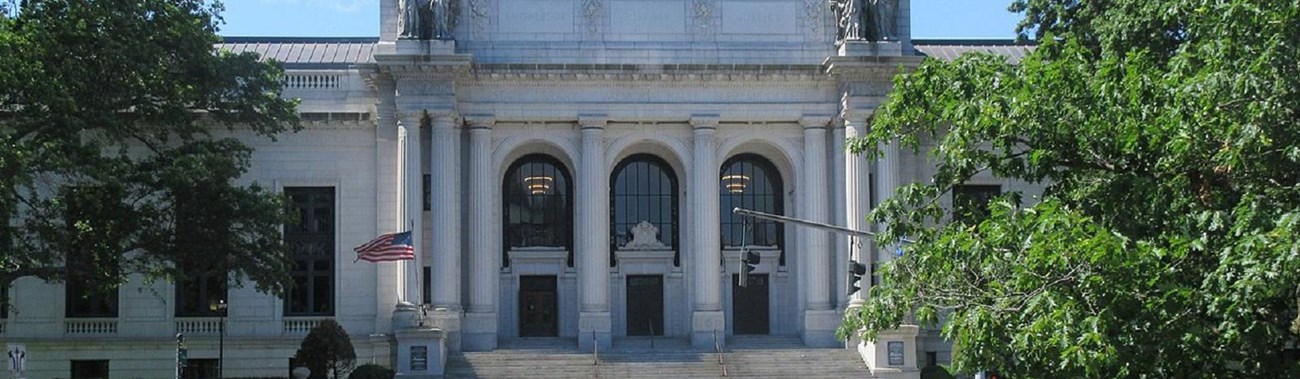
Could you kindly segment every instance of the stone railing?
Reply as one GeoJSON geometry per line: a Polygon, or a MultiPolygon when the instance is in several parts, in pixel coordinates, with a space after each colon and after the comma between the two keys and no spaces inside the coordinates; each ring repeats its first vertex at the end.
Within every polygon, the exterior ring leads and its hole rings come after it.
{"type": "Polygon", "coordinates": [[[65,319],[65,334],[72,335],[112,335],[117,333],[117,319],[105,319],[90,318],[86,319],[65,319]]]}
{"type": "Polygon", "coordinates": [[[288,73],[284,79],[284,89],[289,90],[317,90],[336,89],[341,87],[343,79],[343,74],[321,73],[288,73]]]}
{"type": "Polygon", "coordinates": [[[292,318],[287,318],[283,320],[283,333],[288,334],[306,334],[313,328],[322,321],[329,318],[327,317],[296,317],[292,318]]]}
{"type": "Polygon", "coordinates": [[[192,317],[190,318],[178,318],[175,322],[175,329],[176,333],[183,333],[187,335],[215,335],[221,332],[221,319],[217,317],[192,317]]]}

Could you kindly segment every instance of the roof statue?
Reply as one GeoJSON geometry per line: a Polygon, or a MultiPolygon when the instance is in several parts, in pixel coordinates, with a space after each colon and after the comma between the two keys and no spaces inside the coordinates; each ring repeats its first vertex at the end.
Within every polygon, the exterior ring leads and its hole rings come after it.
{"type": "Polygon", "coordinates": [[[399,18],[398,23],[399,39],[414,40],[453,40],[452,30],[454,30],[458,5],[456,0],[399,0],[399,18]]]}
{"type": "Polygon", "coordinates": [[[834,0],[833,6],[837,14],[837,25],[838,29],[837,38],[839,42],[858,40],[877,41],[894,41],[898,39],[896,20],[898,5],[898,0],[834,0]]]}

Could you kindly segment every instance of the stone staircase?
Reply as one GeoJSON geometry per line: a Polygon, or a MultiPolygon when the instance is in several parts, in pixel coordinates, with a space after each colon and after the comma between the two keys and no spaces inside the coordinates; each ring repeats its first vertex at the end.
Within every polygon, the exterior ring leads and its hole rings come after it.
{"type": "MultiPolygon", "coordinates": [[[[718,355],[710,349],[706,351],[694,349],[687,340],[660,338],[653,339],[635,338],[616,340],[613,347],[601,352],[597,366],[592,354],[578,352],[576,339],[547,338],[543,339],[519,339],[503,341],[497,351],[453,353],[447,361],[446,378],[723,378],[723,365],[718,364],[718,355]]],[[[797,337],[761,336],[739,336],[730,338],[724,357],[727,378],[865,378],[870,376],[865,365],[854,351],[849,350],[807,348],[797,337]]]]}

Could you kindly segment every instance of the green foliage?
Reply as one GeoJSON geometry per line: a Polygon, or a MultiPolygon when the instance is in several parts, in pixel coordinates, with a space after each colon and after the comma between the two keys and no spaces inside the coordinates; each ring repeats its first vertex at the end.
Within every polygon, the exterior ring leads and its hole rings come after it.
{"type": "Polygon", "coordinates": [[[871,289],[869,304],[847,318],[842,333],[862,330],[866,339],[900,324],[911,312],[919,322],[942,324],[943,335],[955,343],[954,365],[961,373],[990,368],[1012,377],[1285,377],[1290,369],[1280,353],[1300,336],[1300,110],[1300,3],[1192,0],[1082,2],[1062,0],[1016,0],[1011,8],[1026,13],[1021,34],[1038,37],[1040,46],[1016,65],[992,55],[967,55],[950,63],[929,59],[914,72],[898,76],[887,102],[877,111],[869,135],[849,143],[854,151],[874,156],[878,145],[896,140],[919,154],[924,147],[937,165],[930,183],[905,186],[867,217],[888,224],[882,243],[906,235],[918,241],[905,256],[882,266],[882,284],[871,289]],[[951,223],[937,199],[979,172],[1047,186],[1042,198],[1025,205],[1014,191],[991,204],[989,217],[977,223],[951,223]]]}
{"type": "Polygon", "coordinates": [[[345,377],[355,364],[356,354],[349,336],[342,326],[332,319],[325,319],[316,325],[303,340],[299,349],[296,353],[294,361],[306,366],[312,373],[312,378],[336,378],[345,377]]]}
{"type": "Polygon", "coordinates": [[[181,261],[208,273],[225,272],[239,282],[250,278],[260,291],[279,294],[289,285],[287,251],[278,228],[289,219],[286,202],[267,188],[237,182],[249,167],[252,149],[236,139],[217,135],[238,127],[268,138],[299,128],[295,101],[280,99],[282,69],[253,55],[214,51],[220,5],[201,0],[145,0],[125,2],[56,0],[23,1],[0,17],[0,221],[0,251],[0,284],[28,275],[59,282],[77,270],[63,267],[63,253],[75,248],[91,255],[92,262],[108,262],[95,282],[106,290],[123,284],[126,274],[141,273],[149,280],[180,279],[203,272],[179,269],[181,261]],[[75,189],[94,199],[74,197],[75,189]]]}
{"type": "Polygon", "coordinates": [[[348,379],[393,379],[395,375],[395,372],[383,366],[375,364],[366,364],[357,367],[348,377],[348,379]]]}

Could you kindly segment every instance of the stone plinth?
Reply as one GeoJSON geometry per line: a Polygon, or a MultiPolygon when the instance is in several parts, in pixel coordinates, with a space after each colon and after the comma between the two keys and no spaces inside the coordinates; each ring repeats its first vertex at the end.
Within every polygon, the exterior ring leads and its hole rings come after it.
{"type": "Polygon", "coordinates": [[[842,314],[834,309],[829,310],[806,310],[804,313],[804,325],[802,337],[805,344],[810,347],[839,347],[844,343],[836,338],[835,332],[842,322],[842,314]]]}
{"type": "Polygon", "coordinates": [[[579,334],[578,338],[579,346],[579,350],[585,352],[590,352],[598,345],[600,349],[607,349],[611,346],[612,340],[612,316],[610,312],[580,312],[579,319],[579,334]]]}
{"type": "Polygon", "coordinates": [[[901,42],[897,41],[846,41],[839,45],[838,52],[840,56],[901,56],[903,51],[901,42]]]}
{"type": "Polygon", "coordinates": [[[726,318],[724,312],[720,311],[695,311],[692,316],[692,332],[691,334],[692,346],[697,349],[714,349],[716,336],[716,344],[720,347],[726,347],[726,318]]]}
{"type": "Polygon", "coordinates": [[[397,354],[397,377],[413,379],[430,379],[440,377],[444,374],[447,356],[446,341],[443,331],[432,327],[410,327],[399,330],[395,333],[398,345],[397,354]]]}
{"type": "Polygon", "coordinates": [[[901,379],[920,379],[920,371],[917,366],[916,347],[916,338],[919,332],[919,327],[915,325],[901,325],[897,329],[880,332],[874,342],[863,341],[858,344],[858,351],[873,375],[878,378],[901,379]]]}

